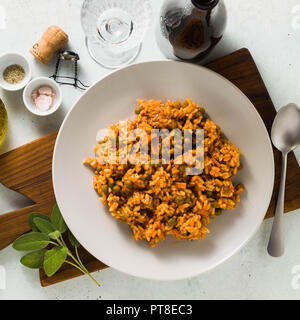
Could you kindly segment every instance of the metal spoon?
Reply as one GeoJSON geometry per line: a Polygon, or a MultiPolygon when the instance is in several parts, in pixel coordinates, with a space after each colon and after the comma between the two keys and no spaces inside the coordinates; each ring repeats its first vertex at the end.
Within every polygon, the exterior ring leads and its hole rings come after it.
{"type": "Polygon", "coordinates": [[[281,108],[276,116],[272,127],[271,136],[273,144],[278,150],[282,152],[282,164],[281,181],[279,193],[276,207],[275,216],[271,233],[268,246],[268,253],[274,257],[279,257],[283,255],[284,251],[283,222],[284,206],[285,184],[286,180],[287,158],[289,152],[297,148],[300,144],[300,110],[298,106],[294,104],[289,104],[286,106],[281,108]]]}

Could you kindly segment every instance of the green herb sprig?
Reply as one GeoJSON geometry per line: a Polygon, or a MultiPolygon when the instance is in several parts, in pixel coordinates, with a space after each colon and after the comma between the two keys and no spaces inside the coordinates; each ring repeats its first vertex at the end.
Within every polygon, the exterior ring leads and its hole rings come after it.
{"type": "Polygon", "coordinates": [[[78,269],[84,274],[88,275],[99,287],[100,285],[91,275],[82,262],[78,253],[78,247],[81,245],[68,228],[57,205],[54,205],[50,219],[48,216],[38,212],[31,213],[28,217],[28,222],[32,229],[32,232],[23,235],[14,241],[13,246],[14,249],[20,251],[31,251],[23,256],[20,261],[26,267],[34,269],[43,268],[47,276],[49,277],[55,274],[61,267],[65,263],[69,264],[78,269]],[[63,236],[66,232],[68,237],[68,238],[75,251],[75,257],[65,243],[63,236]],[[52,248],[46,248],[51,244],[52,248]]]}

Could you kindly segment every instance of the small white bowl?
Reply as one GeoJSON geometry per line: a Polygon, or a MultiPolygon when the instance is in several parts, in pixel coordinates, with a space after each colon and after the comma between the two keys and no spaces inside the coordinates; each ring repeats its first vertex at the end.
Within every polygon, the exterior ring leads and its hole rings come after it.
{"type": "Polygon", "coordinates": [[[30,80],[31,78],[31,70],[28,62],[25,57],[20,54],[16,53],[9,53],[2,55],[0,58],[0,88],[1,86],[4,90],[11,91],[17,91],[23,89],[30,80]],[[24,78],[20,83],[16,84],[10,84],[4,80],[3,74],[6,68],[12,65],[19,65],[23,68],[25,72],[25,76],[24,78]]]}
{"type": "Polygon", "coordinates": [[[26,107],[30,112],[36,115],[42,116],[46,116],[52,114],[56,111],[57,111],[60,106],[62,102],[62,92],[60,86],[53,80],[49,78],[45,77],[39,77],[30,81],[25,88],[23,92],[23,100],[26,107]],[[48,86],[52,88],[55,93],[55,98],[54,103],[50,109],[46,111],[39,110],[34,104],[33,100],[32,99],[32,92],[43,86],[48,86]]]}

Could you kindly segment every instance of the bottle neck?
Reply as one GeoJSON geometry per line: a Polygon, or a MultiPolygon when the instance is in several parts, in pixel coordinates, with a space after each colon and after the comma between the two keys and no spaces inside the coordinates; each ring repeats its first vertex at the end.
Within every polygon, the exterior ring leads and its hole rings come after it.
{"type": "Polygon", "coordinates": [[[193,4],[193,5],[199,9],[204,10],[209,10],[215,7],[219,2],[219,0],[191,0],[193,4]]]}

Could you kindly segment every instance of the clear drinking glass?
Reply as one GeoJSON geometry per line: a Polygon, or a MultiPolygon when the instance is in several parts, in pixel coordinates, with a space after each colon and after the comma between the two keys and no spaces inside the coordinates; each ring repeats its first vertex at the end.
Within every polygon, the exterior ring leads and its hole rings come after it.
{"type": "Polygon", "coordinates": [[[152,20],[152,10],[150,0],[85,0],[82,7],[81,14],[81,20],[83,29],[86,35],[86,45],[90,54],[95,61],[107,68],[117,68],[128,64],[134,60],[140,52],[141,44],[152,20]]]}

